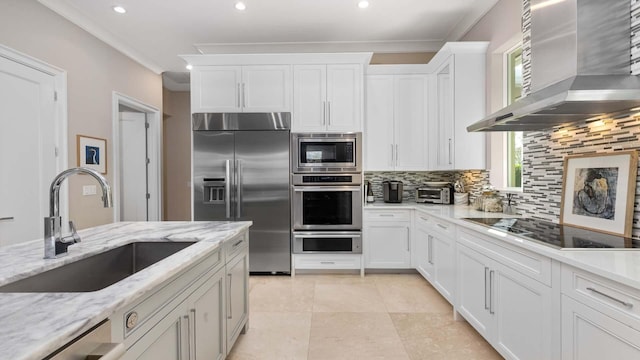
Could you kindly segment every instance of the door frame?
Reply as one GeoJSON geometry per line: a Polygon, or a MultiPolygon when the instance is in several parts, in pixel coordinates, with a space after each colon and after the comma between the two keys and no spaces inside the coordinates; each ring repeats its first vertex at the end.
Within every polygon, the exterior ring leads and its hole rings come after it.
{"type": "Polygon", "coordinates": [[[121,186],[120,179],[120,172],[119,168],[121,155],[119,146],[120,142],[120,129],[119,106],[123,105],[146,114],[149,125],[148,133],[148,153],[151,159],[148,170],[148,189],[150,196],[148,218],[152,221],[162,221],[162,126],[160,110],[154,107],[127,95],[113,91],[112,112],[113,138],[113,195],[113,214],[114,222],[121,221],[120,216],[121,205],[119,198],[119,190],[121,186]],[[154,203],[153,199],[158,199],[154,203]]]}
{"type": "MultiPolygon", "coordinates": [[[[44,73],[53,77],[55,86],[54,90],[56,95],[54,121],[56,149],[56,173],[54,176],[68,168],[68,124],[67,89],[67,71],[47,63],[41,60],[6,46],[0,43],[0,57],[4,58],[22,65],[44,73]]],[[[61,198],[67,200],[60,203],[59,210],[60,216],[68,219],[69,210],[68,191],[68,182],[64,182],[61,187],[61,198]]],[[[45,207],[42,211],[44,216],[48,216],[50,210],[45,207]]],[[[40,190],[49,194],[49,187],[40,190]]],[[[48,184],[47,180],[41,179],[43,183],[48,184]]]]}

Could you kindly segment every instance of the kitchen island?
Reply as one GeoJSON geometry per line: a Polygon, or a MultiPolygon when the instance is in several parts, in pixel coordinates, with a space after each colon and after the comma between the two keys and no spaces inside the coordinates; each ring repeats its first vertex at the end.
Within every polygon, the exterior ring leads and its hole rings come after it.
{"type": "Polygon", "coordinates": [[[192,242],[196,243],[112,285],[97,291],[78,293],[0,293],[0,359],[40,359],[50,354],[125,307],[150,295],[159,287],[222,248],[229,242],[241,236],[245,237],[252,222],[121,222],[78,231],[83,242],[70,246],[68,256],[57,259],[43,260],[43,240],[37,240],[0,248],[0,286],[39,273],[136,241],[192,242]]]}

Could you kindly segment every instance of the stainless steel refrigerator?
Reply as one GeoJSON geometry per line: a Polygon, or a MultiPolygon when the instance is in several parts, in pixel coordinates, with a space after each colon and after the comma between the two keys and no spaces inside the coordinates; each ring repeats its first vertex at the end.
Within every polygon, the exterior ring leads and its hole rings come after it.
{"type": "Polygon", "coordinates": [[[193,134],[193,198],[194,220],[225,220],[236,221],[251,220],[249,258],[250,272],[290,273],[291,260],[290,241],[290,127],[291,113],[199,113],[192,116],[193,134]]]}

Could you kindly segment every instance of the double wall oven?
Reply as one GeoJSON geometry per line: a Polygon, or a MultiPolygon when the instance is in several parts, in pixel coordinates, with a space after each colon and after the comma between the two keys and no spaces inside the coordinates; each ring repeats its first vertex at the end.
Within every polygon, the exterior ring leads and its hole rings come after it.
{"type": "Polygon", "coordinates": [[[292,250],[294,254],[313,253],[362,253],[362,204],[361,133],[349,133],[347,134],[292,134],[292,231],[292,250]]]}

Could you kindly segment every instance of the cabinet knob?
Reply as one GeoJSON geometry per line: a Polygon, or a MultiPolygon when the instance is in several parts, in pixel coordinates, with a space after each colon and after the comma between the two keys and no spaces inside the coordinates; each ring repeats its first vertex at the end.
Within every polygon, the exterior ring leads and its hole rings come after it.
{"type": "Polygon", "coordinates": [[[137,325],[138,319],[138,315],[136,311],[129,313],[126,317],[126,327],[127,329],[131,329],[135,327],[137,325]]]}

